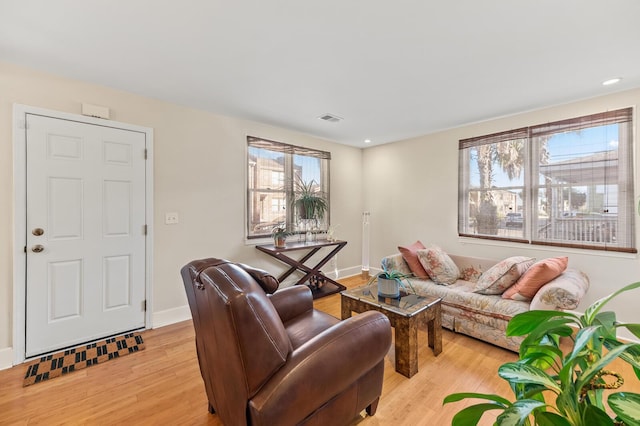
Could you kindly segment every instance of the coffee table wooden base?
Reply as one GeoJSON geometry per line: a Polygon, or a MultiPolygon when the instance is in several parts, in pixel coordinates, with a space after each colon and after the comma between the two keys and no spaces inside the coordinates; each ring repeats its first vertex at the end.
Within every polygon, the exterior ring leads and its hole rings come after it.
{"type": "Polygon", "coordinates": [[[437,302],[432,306],[410,317],[398,314],[389,310],[341,295],[341,315],[342,319],[350,318],[352,312],[360,313],[370,310],[376,310],[386,315],[395,331],[395,347],[396,371],[409,378],[418,373],[418,329],[422,324],[426,324],[428,335],[428,344],[436,356],[442,352],[442,322],[441,303],[437,302]]]}

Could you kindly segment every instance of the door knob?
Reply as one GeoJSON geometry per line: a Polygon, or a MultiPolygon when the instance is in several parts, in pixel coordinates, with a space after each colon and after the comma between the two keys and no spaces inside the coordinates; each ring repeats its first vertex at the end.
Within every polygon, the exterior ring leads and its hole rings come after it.
{"type": "Polygon", "coordinates": [[[43,252],[42,251],[44,250],[44,246],[39,244],[35,245],[30,249],[34,252],[37,253],[43,252]]]}
{"type": "Polygon", "coordinates": [[[32,230],[32,234],[35,236],[40,236],[44,234],[44,230],[41,228],[35,228],[32,230]]]}

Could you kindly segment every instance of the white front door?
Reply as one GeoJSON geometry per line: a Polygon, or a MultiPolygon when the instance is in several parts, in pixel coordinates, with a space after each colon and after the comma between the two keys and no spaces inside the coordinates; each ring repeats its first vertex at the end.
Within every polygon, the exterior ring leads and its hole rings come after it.
{"type": "Polygon", "coordinates": [[[26,302],[25,353],[28,357],[145,326],[145,135],[141,132],[26,113],[26,302]]]}

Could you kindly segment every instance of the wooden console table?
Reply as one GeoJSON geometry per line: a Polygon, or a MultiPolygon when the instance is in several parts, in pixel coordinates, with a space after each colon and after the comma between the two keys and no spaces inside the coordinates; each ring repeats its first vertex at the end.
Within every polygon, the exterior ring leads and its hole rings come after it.
{"type": "Polygon", "coordinates": [[[314,299],[337,293],[346,289],[346,287],[323,274],[320,269],[346,245],[348,241],[336,240],[334,241],[322,240],[310,242],[287,242],[286,247],[282,248],[276,248],[273,244],[263,245],[256,245],[257,249],[269,255],[290,266],[291,267],[277,278],[281,282],[296,271],[304,272],[304,276],[297,281],[296,285],[304,284],[310,281],[320,284],[317,288],[309,287],[312,289],[314,299]],[[313,267],[306,266],[305,263],[310,259],[320,250],[326,247],[333,247],[329,253],[324,257],[313,267]],[[308,250],[308,252],[298,259],[289,256],[289,252],[308,250]]]}

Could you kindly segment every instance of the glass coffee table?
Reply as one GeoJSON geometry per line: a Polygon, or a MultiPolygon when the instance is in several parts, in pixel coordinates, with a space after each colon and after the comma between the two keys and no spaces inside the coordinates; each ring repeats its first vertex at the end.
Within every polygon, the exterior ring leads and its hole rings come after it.
{"type": "Polygon", "coordinates": [[[408,294],[401,291],[399,298],[387,298],[378,296],[376,285],[366,285],[341,292],[341,313],[342,319],[350,318],[352,312],[360,313],[371,310],[375,310],[383,313],[389,318],[391,325],[395,330],[395,347],[396,371],[409,378],[418,372],[418,344],[417,333],[419,325],[426,323],[428,335],[428,344],[436,356],[442,352],[442,335],[441,298],[408,294]]]}

